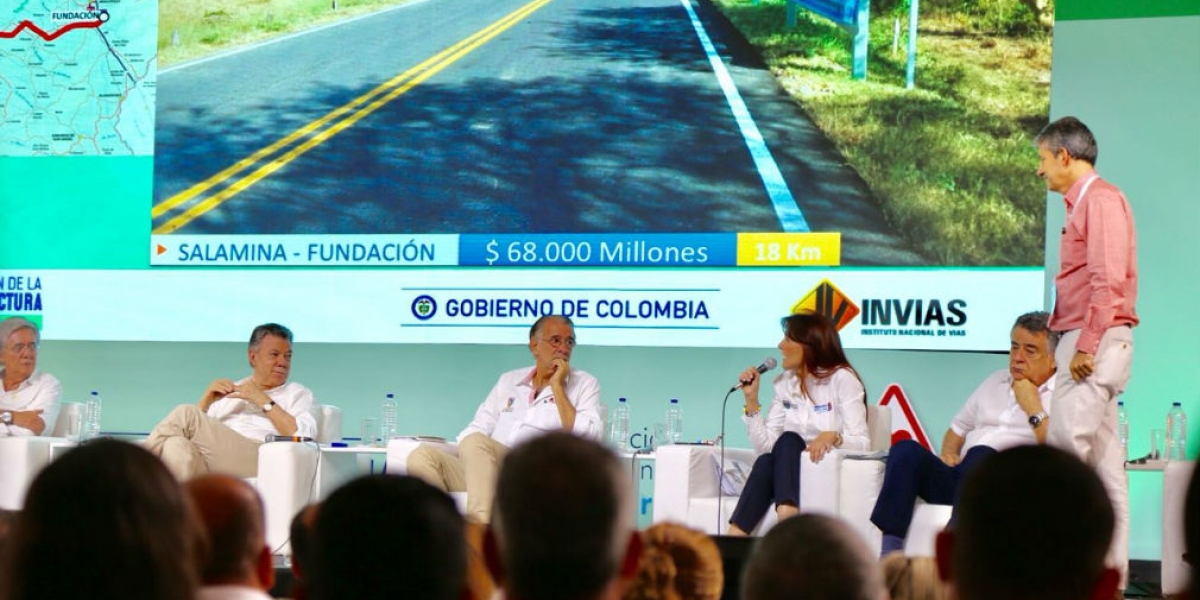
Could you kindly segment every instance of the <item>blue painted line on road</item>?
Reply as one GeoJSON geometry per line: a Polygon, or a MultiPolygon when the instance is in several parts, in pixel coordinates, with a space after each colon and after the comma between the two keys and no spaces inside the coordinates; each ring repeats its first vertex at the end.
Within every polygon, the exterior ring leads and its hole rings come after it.
{"type": "Polygon", "coordinates": [[[797,202],[791,193],[760,131],[754,121],[740,94],[689,0],[681,0],[723,91],[782,226],[784,232],[807,232],[811,230],[797,202]]]}

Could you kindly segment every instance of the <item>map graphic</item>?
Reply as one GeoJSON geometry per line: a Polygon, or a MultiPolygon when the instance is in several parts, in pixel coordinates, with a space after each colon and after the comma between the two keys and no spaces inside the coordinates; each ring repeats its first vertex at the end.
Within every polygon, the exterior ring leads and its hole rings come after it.
{"type": "Polygon", "coordinates": [[[153,155],[156,89],[158,0],[17,0],[0,4],[0,156],[144,156],[153,155]]]}

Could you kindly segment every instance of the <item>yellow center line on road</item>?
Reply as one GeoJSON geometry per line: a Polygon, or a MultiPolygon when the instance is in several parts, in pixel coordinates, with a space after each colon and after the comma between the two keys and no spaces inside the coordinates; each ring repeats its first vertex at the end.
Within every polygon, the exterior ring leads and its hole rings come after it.
{"type": "Polygon", "coordinates": [[[270,145],[261,149],[203,181],[153,207],[152,218],[156,218],[223,183],[239,173],[273,155],[304,137],[312,135],[308,140],[274,159],[234,182],[220,192],[202,201],[153,230],[153,234],[165,234],[176,230],[209,211],[281,168],[291,161],[389,103],[497,36],[553,0],[534,0],[506,16],[355,99],[270,145]],[[311,135],[327,125],[331,125],[319,133],[311,135]]]}

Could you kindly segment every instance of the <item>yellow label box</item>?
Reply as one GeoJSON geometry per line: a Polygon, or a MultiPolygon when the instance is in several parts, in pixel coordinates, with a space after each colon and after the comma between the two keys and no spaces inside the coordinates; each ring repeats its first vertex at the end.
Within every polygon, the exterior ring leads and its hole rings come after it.
{"type": "Polygon", "coordinates": [[[737,239],[737,266],[835,266],[840,264],[840,233],[739,233],[737,239]]]}

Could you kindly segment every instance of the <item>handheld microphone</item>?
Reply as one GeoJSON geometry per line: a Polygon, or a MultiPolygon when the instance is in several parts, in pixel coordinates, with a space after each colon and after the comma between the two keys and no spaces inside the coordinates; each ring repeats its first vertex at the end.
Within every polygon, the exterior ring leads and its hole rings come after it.
{"type": "Polygon", "coordinates": [[[278,442],[282,441],[287,442],[310,442],[314,441],[312,437],[304,436],[291,436],[274,434],[266,435],[265,442],[278,442]]]}
{"type": "MultiPolygon", "coordinates": [[[[773,369],[777,366],[777,361],[772,357],[767,357],[757,368],[757,373],[762,374],[773,369]]],[[[749,383],[740,381],[736,385],[731,388],[730,392],[740,389],[749,383]]]]}

